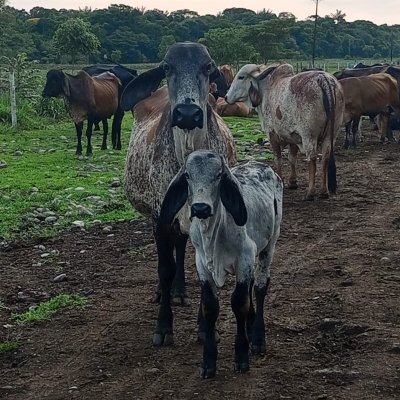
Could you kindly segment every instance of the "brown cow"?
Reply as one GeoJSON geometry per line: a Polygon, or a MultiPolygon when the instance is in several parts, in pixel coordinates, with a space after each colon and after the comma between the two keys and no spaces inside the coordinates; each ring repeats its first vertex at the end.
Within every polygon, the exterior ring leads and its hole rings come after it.
{"type": "Polygon", "coordinates": [[[224,64],[220,66],[219,65],[219,69],[225,78],[227,84],[229,88],[232,83],[234,78],[234,74],[232,66],[228,64],[224,64]]]}
{"type": "Polygon", "coordinates": [[[233,104],[230,104],[226,102],[223,98],[218,98],[216,105],[216,111],[220,116],[225,117],[229,116],[242,117],[246,117],[250,115],[251,109],[243,102],[237,102],[233,104]]]}
{"type": "Polygon", "coordinates": [[[261,72],[256,64],[248,64],[241,68],[236,76],[226,97],[227,102],[245,101],[251,103],[257,110],[263,130],[270,135],[270,140],[277,166],[278,174],[282,177],[282,161],[281,152],[283,147],[289,145],[289,162],[291,166],[291,174],[289,180],[289,188],[293,189],[297,188],[296,165],[297,154],[299,150],[305,154],[309,162],[309,185],[305,199],[312,200],[315,195],[315,183],[317,151],[318,145],[322,146],[323,181],[321,192],[321,197],[325,198],[336,191],[336,170],[334,156],[334,144],[342,122],[344,105],[343,93],[337,80],[329,74],[319,71],[303,72],[295,75],[292,65],[284,64],[277,67],[271,67],[261,72]]]}
{"type": "MultiPolygon", "coordinates": [[[[109,72],[105,72],[99,75],[91,77],[87,72],[81,71],[75,76],[67,74],[60,70],[50,70],[47,74],[47,78],[45,87],[43,91],[43,96],[50,97],[63,97],[72,118],[75,124],[78,140],[76,154],[81,156],[82,152],[82,145],[81,141],[83,125],[83,121],[88,120],[86,133],[87,139],[87,148],[86,155],[92,155],[92,150],[91,139],[93,124],[96,121],[111,117],[119,109],[119,87],[121,84],[120,80],[113,74],[109,72]]],[[[107,135],[107,131],[105,128],[103,138],[102,149],[106,149],[107,135]]]]}
{"type": "Polygon", "coordinates": [[[399,90],[397,82],[393,77],[385,73],[379,73],[366,76],[344,78],[339,81],[343,89],[345,100],[345,112],[343,121],[346,127],[346,133],[345,148],[349,148],[350,144],[349,138],[351,129],[353,135],[352,142],[352,146],[356,147],[356,134],[361,116],[367,114],[380,114],[380,124],[379,128],[381,135],[381,141],[384,141],[386,135],[388,122],[388,107],[390,106],[399,117],[400,115],[400,109],[399,90]]]}

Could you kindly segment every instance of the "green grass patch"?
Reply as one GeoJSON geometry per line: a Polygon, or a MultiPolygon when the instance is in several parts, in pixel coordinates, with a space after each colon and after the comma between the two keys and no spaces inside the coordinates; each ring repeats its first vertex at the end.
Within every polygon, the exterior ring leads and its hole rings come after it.
{"type": "Polygon", "coordinates": [[[12,350],[16,349],[19,347],[19,343],[18,342],[10,341],[3,341],[5,342],[0,342],[0,353],[1,353],[12,350]]]}
{"type": "Polygon", "coordinates": [[[62,309],[83,309],[87,305],[88,301],[86,297],[75,294],[61,294],[45,302],[41,303],[35,308],[20,314],[13,314],[12,318],[17,325],[23,325],[27,323],[45,320],[49,319],[51,315],[62,309]]]}

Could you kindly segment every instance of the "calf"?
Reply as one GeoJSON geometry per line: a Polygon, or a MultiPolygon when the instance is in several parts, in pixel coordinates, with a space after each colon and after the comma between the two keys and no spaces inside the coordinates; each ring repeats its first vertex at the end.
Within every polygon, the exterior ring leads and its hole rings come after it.
{"type": "Polygon", "coordinates": [[[388,128],[388,109],[390,106],[399,117],[400,115],[400,108],[399,91],[397,81],[391,76],[385,73],[371,74],[373,75],[345,78],[340,80],[340,84],[343,89],[345,101],[345,106],[344,121],[346,128],[346,133],[345,148],[349,148],[350,144],[349,135],[352,130],[352,146],[356,148],[356,136],[361,116],[367,114],[380,114],[380,121],[379,128],[381,135],[381,141],[384,141],[388,128]]]}
{"type": "Polygon", "coordinates": [[[270,135],[270,140],[276,163],[278,173],[282,178],[282,162],[281,151],[284,146],[289,145],[289,161],[291,168],[291,174],[289,180],[289,189],[297,189],[296,162],[298,150],[306,154],[309,164],[309,184],[306,196],[306,200],[312,200],[315,195],[315,183],[317,151],[318,145],[322,147],[323,182],[320,196],[325,199],[329,196],[328,191],[335,194],[336,188],[336,169],[334,155],[334,144],[342,122],[344,102],[342,90],[337,80],[327,73],[320,71],[303,72],[295,75],[292,65],[284,64],[277,67],[271,67],[261,72],[257,65],[250,64],[243,66],[235,77],[226,97],[226,101],[231,104],[238,101],[244,101],[251,104],[257,110],[263,130],[270,135]]]}
{"type": "Polygon", "coordinates": [[[252,341],[252,353],[263,354],[265,349],[264,301],[270,281],[270,267],[279,233],[282,215],[283,183],[270,167],[263,163],[252,161],[235,167],[230,171],[221,157],[214,152],[202,150],[191,153],[182,167],[169,186],[161,207],[159,225],[170,225],[178,213],[190,223],[190,238],[196,250],[196,266],[201,286],[201,296],[200,319],[205,328],[205,337],[201,375],[204,378],[214,377],[216,369],[217,349],[215,333],[215,325],[219,312],[217,289],[223,286],[228,274],[236,274],[236,286],[231,299],[231,305],[237,321],[237,333],[235,341],[235,370],[242,372],[249,371],[249,341],[252,341]],[[252,296],[253,286],[256,300],[256,312],[254,309],[252,296]]]}
{"type": "MultiPolygon", "coordinates": [[[[81,140],[84,120],[88,120],[86,133],[87,139],[87,146],[86,155],[92,155],[92,149],[91,140],[93,123],[105,118],[109,118],[117,111],[119,103],[119,96],[118,96],[120,81],[114,74],[108,72],[92,77],[82,70],[75,76],[67,74],[60,70],[50,70],[47,74],[47,78],[45,87],[43,91],[43,96],[48,97],[63,97],[70,114],[75,124],[78,139],[76,154],[81,156],[82,152],[82,144],[81,140]]],[[[107,132],[105,131],[103,138],[102,149],[106,149],[107,132]]]]}

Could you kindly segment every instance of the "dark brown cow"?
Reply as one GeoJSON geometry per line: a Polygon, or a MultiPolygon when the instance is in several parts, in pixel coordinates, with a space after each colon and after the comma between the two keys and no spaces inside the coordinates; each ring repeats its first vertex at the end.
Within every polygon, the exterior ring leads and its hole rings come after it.
{"type": "MultiPolygon", "coordinates": [[[[93,123],[102,119],[109,118],[117,111],[119,104],[119,87],[121,83],[119,79],[113,74],[108,72],[92,77],[84,71],[81,71],[75,76],[67,74],[60,70],[50,70],[47,74],[47,78],[45,87],[43,91],[43,96],[48,97],[62,97],[75,124],[78,140],[76,154],[81,156],[82,152],[82,145],[81,141],[83,126],[83,121],[88,120],[86,133],[87,139],[87,148],[86,155],[92,155],[92,149],[91,140],[93,123]]],[[[102,149],[106,148],[107,132],[105,131],[103,137],[102,149]]]]}
{"type": "Polygon", "coordinates": [[[353,77],[343,79],[339,81],[343,89],[345,100],[345,112],[343,121],[346,127],[346,133],[345,148],[349,148],[349,144],[350,128],[353,134],[352,142],[352,146],[356,147],[356,134],[359,122],[362,115],[371,114],[380,114],[380,126],[381,140],[384,141],[387,130],[388,120],[388,106],[392,107],[396,114],[400,117],[400,109],[399,90],[397,82],[393,77],[385,73],[380,73],[367,76],[353,77]]]}

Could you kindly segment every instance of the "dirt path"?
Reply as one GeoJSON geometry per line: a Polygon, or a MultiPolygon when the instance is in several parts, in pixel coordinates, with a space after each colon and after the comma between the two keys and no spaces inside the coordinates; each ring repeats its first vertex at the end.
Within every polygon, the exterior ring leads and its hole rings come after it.
{"type": "MultiPolygon", "coordinates": [[[[196,342],[196,318],[199,293],[195,277],[193,253],[189,251],[187,264],[190,306],[175,308],[175,346],[156,350],[150,343],[158,307],[150,302],[156,283],[156,259],[149,223],[143,222],[115,224],[111,233],[93,229],[89,232],[67,233],[53,240],[44,241],[47,250],[57,249],[61,255],[38,268],[31,265],[40,259],[41,251],[33,245],[18,244],[0,252],[1,277],[0,284],[1,298],[12,311],[25,310],[30,305],[61,292],[76,292],[89,295],[92,303],[84,312],[72,311],[58,314],[49,321],[26,327],[19,332],[22,345],[18,350],[0,355],[0,398],[4,400],[53,400],[76,399],[86,400],[165,399],[375,399],[400,399],[400,189],[399,185],[400,145],[379,146],[376,137],[366,136],[366,142],[354,152],[339,151],[337,157],[339,193],[333,200],[303,202],[306,180],[305,162],[299,159],[301,188],[297,191],[285,191],[284,222],[274,262],[271,289],[267,304],[268,349],[265,358],[253,358],[250,373],[242,375],[233,372],[233,346],[235,325],[229,299],[233,282],[221,292],[220,341],[217,379],[202,382],[197,373],[202,350],[196,342]],[[60,272],[65,272],[69,280],[56,284],[51,280],[60,272]]],[[[0,340],[7,338],[8,311],[0,309],[0,340]]]]}

